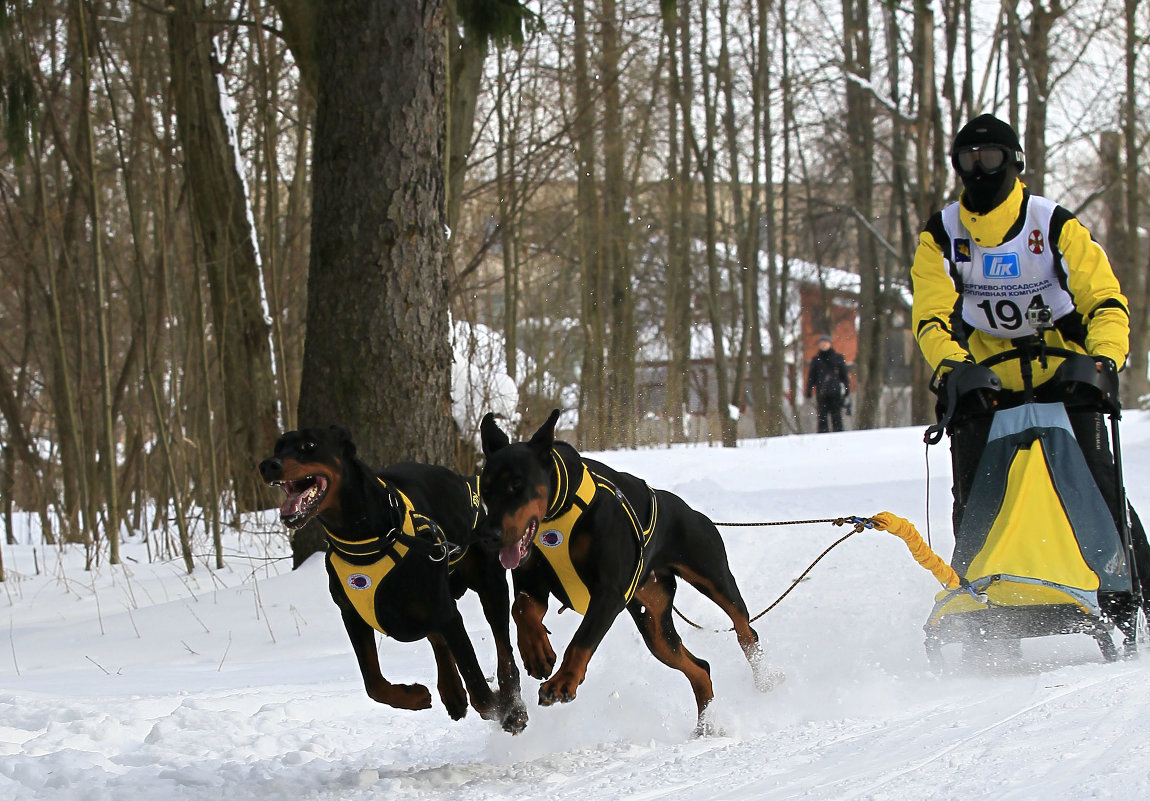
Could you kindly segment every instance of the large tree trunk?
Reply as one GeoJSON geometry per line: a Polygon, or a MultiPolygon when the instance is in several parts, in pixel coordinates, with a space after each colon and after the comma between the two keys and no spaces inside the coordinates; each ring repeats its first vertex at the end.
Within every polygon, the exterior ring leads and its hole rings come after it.
{"type": "Polygon", "coordinates": [[[298,416],[301,427],[340,423],[350,428],[366,461],[376,465],[407,459],[450,465],[454,451],[450,415],[450,363],[447,308],[445,213],[445,38],[443,1],[417,4],[345,0],[318,5],[316,41],[318,84],[313,170],[313,215],[308,290],[307,331],[298,416]]]}
{"type": "MultiPolygon", "coordinates": [[[[308,288],[307,328],[297,420],[302,427],[342,424],[351,430],[363,459],[376,466],[408,459],[451,466],[455,444],[450,412],[450,368],[445,218],[446,100],[446,37],[443,0],[419,4],[351,0],[317,3],[316,57],[317,99],[313,162],[313,210],[308,288]]],[[[292,539],[295,565],[323,545],[314,526],[307,526],[292,539]]]]}
{"type": "Polygon", "coordinates": [[[260,267],[241,167],[223,106],[217,76],[220,70],[210,28],[199,21],[208,17],[203,0],[172,0],[169,33],[174,103],[196,219],[204,251],[210,287],[214,334],[222,365],[226,440],[231,453],[228,465],[238,510],[245,511],[265,506],[267,495],[257,472],[258,462],[270,453],[278,433],[275,386],[272,374],[269,329],[262,300],[260,267]]]}

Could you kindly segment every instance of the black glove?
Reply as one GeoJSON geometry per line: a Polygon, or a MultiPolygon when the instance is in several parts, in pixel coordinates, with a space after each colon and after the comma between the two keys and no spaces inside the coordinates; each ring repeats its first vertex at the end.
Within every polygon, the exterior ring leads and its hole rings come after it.
{"type": "Polygon", "coordinates": [[[1105,374],[1109,373],[1116,374],[1119,370],[1119,369],[1114,360],[1106,356],[1094,356],[1093,358],[1098,367],[1099,371],[1105,374]]]}
{"type": "MultiPolygon", "coordinates": [[[[965,396],[970,395],[976,407],[980,405],[986,407],[991,397],[1002,389],[1001,379],[989,368],[971,361],[956,362],[947,360],[942,363],[952,368],[949,372],[937,378],[932,387],[938,396],[936,411],[937,422],[927,429],[924,439],[929,444],[934,444],[939,441],[959,408],[961,402],[965,396]]],[[[963,404],[964,410],[969,410],[970,406],[963,404]]]]}

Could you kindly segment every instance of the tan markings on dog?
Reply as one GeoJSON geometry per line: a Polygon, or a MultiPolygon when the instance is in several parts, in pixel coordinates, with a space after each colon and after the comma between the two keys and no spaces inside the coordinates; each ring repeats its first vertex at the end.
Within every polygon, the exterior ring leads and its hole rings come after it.
{"type": "Polygon", "coordinates": [[[565,653],[562,665],[554,677],[542,684],[539,691],[540,703],[545,706],[557,702],[567,702],[572,700],[576,697],[577,689],[585,678],[588,664],[593,653],[591,649],[580,647],[569,647],[565,653]]]}
{"type": "Polygon", "coordinates": [[[528,674],[535,678],[542,679],[550,676],[556,660],[556,656],[542,621],[547,606],[525,593],[521,593],[516,599],[512,607],[512,617],[515,622],[519,651],[528,674]]]}
{"type": "Polygon", "coordinates": [[[593,540],[592,536],[570,537],[570,543],[568,547],[568,554],[573,564],[583,564],[588,560],[593,540]]]}
{"type": "Polygon", "coordinates": [[[637,589],[634,600],[642,604],[646,629],[644,636],[650,636],[649,647],[653,654],[663,663],[684,673],[690,682],[700,716],[714,696],[713,686],[709,672],[685,647],[674,630],[666,625],[670,620],[671,595],[667,588],[653,574],[637,589]]]}
{"type": "Polygon", "coordinates": [[[502,543],[505,547],[514,543],[522,537],[527,527],[532,519],[542,522],[547,510],[547,487],[542,485],[536,488],[535,495],[523,506],[511,512],[505,514],[501,522],[502,536],[502,543]]]}
{"type": "Polygon", "coordinates": [[[288,459],[284,461],[281,476],[281,481],[298,481],[313,476],[322,476],[328,481],[328,488],[326,493],[319,503],[310,510],[312,518],[322,512],[327,512],[337,516],[339,512],[339,486],[342,474],[342,468],[339,460],[333,460],[332,464],[324,463],[303,463],[288,459]]]}
{"type": "Polygon", "coordinates": [[[761,654],[761,649],[751,626],[747,615],[735,607],[725,595],[717,590],[713,583],[681,564],[677,564],[673,567],[680,576],[722,609],[731,620],[740,646],[748,660],[754,662],[761,654]]]}

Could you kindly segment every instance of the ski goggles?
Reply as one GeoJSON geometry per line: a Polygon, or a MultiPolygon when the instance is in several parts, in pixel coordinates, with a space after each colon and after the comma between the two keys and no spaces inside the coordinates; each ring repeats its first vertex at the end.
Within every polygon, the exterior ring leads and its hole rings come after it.
{"type": "Polygon", "coordinates": [[[997,174],[1004,170],[1008,164],[1018,161],[1021,155],[1002,145],[978,145],[976,146],[966,146],[956,150],[952,156],[952,166],[962,175],[973,175],[976,170],[988,175],[997,174]]]}

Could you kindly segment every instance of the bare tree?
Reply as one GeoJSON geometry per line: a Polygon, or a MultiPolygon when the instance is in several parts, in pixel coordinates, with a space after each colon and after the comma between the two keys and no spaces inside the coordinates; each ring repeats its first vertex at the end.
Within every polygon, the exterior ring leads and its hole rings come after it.
{"type": "Polygon", "coordinates": [[[211,26],[202,21],[208,17],[204,0],[174,0],[169,21],[169,33],[173,97],[198,229],[211,291],[212,318],[222,366],[226,441],[230,456],[227,466],[238,510],[247,511],[265,506],[265,492],[255,467],[270,451],[279,432],[268,323],[264,311],[260,259],[241,165],[237,163],[237,146],[223,107],[217,75],[221,69],[211,26]]]}

